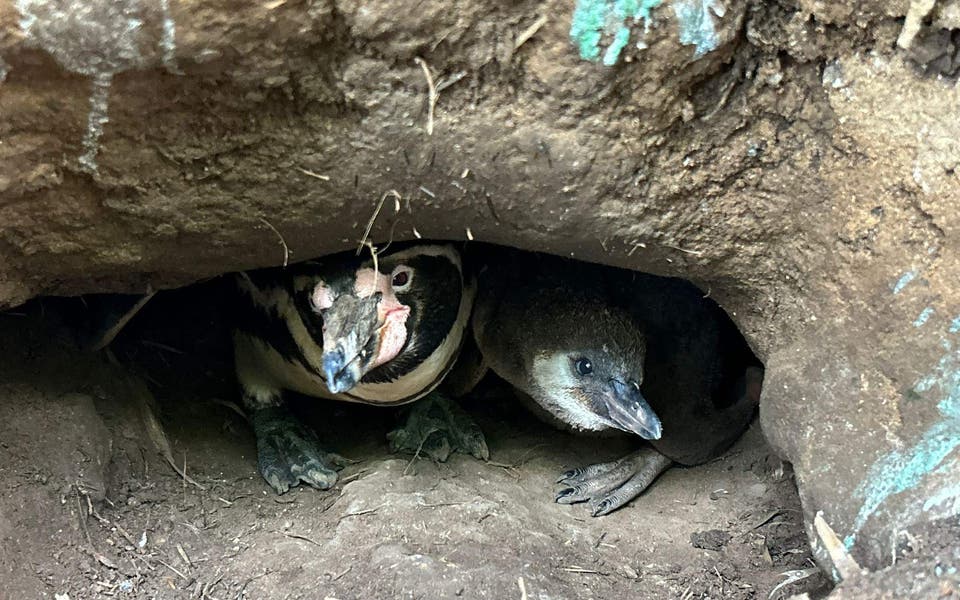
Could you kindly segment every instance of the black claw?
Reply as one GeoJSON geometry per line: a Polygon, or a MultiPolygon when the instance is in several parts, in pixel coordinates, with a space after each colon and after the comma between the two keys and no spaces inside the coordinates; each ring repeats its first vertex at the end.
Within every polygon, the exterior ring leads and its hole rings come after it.
{"type": "Polygon", "coordinates": [[[278,495],[285,494],[296,481],[284,476],[283,472],[275,467],[266,467],[261,469],[262,475],[270,487],[275,490],[278,495]]]}
{"type": "Polygon", "coordinates": [[[603,516],[609,513],[612,509],[612,503],[608,500],[603,500],[594,508],[592,512],[592,516],[595,517],[603,516]]]}
{"type": "Polygon", "coordinates": [[[561,483],[567,480],[580,474],[581,469],[571,469],[561,474],[559,478],[557,479],[555,483],[561,483]]]}
{"type": "Polygon", "coordinates": [[[485,440],[482,435],[478,435],[470,440],[468,447],[469,453],[476,458],[483,461],[488,461],[490,455],[488,447],[485,440]]]}
{"type": "Polygon", "coordinates": [[[557,493],[555,501],[559,502],[562,499],[575,494],[577,492],[576,488],[571,487],[567,488],[561,490],[557,493]]]}

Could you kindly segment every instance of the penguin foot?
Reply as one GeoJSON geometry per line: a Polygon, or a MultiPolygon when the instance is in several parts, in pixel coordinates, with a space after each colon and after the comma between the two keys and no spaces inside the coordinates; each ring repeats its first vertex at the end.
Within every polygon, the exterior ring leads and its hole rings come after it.
{"type": "Polygon", "coordinates": [[[337,482],[337,472],[349,462],[339,455],[322,450],[317,436],[296,419],[289,411],[281,406],[256,410],[253,414],[252,420],[257,440],[259,471],[266,481],[279,495],[302,482],[321,490],[329,489],[337,482]]]}
{"type": "Polygon", "coordinates": [[[411,406],[405,425],[388,433],[391,451],[417,455],[425,455],[438,462],[445,462],[451,453],[458,452],[469,454],[484,461],[489,459],[489,452],[483,433],[470,417],[456,402],[437,392],[433,392],[411,406]]]}
{"type": "Polygon", "coordinates": [[[672,460],[651,448],[643,448],[616,461],[591,465],[583,468],[573,469],[562,474],[556,482],[566,486],[557,493],[555,501],[561,504],[571,504],[589,501],[592,516],[603,516],[623,506],[639,495],[655,480],[657,476],[671,466],[672,460]]]}

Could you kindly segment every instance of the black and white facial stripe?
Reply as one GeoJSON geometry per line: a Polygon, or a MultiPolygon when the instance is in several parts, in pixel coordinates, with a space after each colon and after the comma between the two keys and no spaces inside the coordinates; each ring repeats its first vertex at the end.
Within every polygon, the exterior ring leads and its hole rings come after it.
{"type": "Polygon", "coordinates": [[[304,354],[305,347],[295,339],[290,327],[290,319],[294,317],[292,308],[311,338],[315,339],[322,347],[323,331],[323,322],[320,314],[310,309],[309,298],[315,282],[322,280],[334,289],[346,291],[352,290],[353,280],[351,275],[362,262],[348,255],[344,255],[334,263],[318,261],[309,261],[295,265],[285,270],[265,269],[241,274],[237,285],[247,298],[247,302],[240,301],[234,308],[234,326],[238,333],[263,342],[279,354],[284,360],[301,368],[318,377],[323,377],[318,365],[304,354]]]}
{"type": "MultiPolygon", "coordinates": [[[[259,397],[274,396],[272,390],[290,389],[310,395],[374,404],[398,404],[413,401],[434,389],[451,368],[459,352],[472,307],[475,286],[464,277],[459,255],[451,246],[421,244],[377,257],[377,276],[373,272],[374,260],[344,255],[297,265],[283,271],[264,271],[241,276],[239,284],[249,302],[241,302],[236,326],[237,346],[246,356],[238,362],[238,377],[248,390],[257,389],[259,397]],[[396,356],[378,365],[374,363],[362,369],[362,376],[333,393],[327,387],[330,375],[324,372],[323,354],[336,339],[332,338],[325,343],[324,311],[316,305],[318,285],[323,287],[322,298],[348,295],[375,309],[381,297],[391,296],[395,306],[398,301],[406,311],[405,338],[391,337],[396,356]],[[366,280],[381,286],[382,293],[366,287],[366,280]]],[[[367,362],[371,362],[363,344],[386,348],[375,318],[357,326],[362,330],[359,350],[367,362]]]]}

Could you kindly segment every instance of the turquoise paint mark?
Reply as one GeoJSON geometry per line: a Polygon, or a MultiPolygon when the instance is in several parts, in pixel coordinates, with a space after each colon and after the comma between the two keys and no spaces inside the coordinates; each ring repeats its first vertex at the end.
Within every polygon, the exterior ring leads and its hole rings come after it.
{"type": "Polygon", "coordinates": [[[934,313],[934,309],[931,307],[926,307],[919,315],[913,323],[914,327],[921,327],[926,324],[930,317],[934,313]]]}
{"type": "Polygon", "coordinates": [[[596,61],[600,54],[599,44],[601,37],[601,33],[604,27],[606,3],[602,2],[578,0],[574,11],[570,34],[571,39],[578,47],[581,58],[585,60],[596,61]]]}
{"type": "Polygon", "coordinates": [[[958,316],[952,320],[949,330],[949,333],[955,334],[956,333],[960,333],[960,316],[958,316]]]}
{"type": "MultiPolygon", "coordinates": [[[[843,541],[848,550],[853,547],[857,535],[866,522],[889,497],[912,488],[933,471],[960,445],[960,352],[954,351],[952,343],[945,339],[942,344],[946,352],[931,373],[917,381],[914,387],[917,392],[925,393],[937,388],[944,395],[936,407],[943,417],[926,430],[915,445],[905,449],[888,452],[875,461],[868,471],[863,481],[853,495],[864,500],[850,533],[843,541]]],[[[935,495],[939,503],[946,501],[955,492],[960,496],[960,489],[951,490],[949,486],[942,489],[935,495]]],[[[926,503],[924,510],[928,510],[926,503]]]]}
{"type": "Polygon", "coordinates": [[[696,45],[694,59],[699,58],[717,48],[719,44],[719,40],[711,11],[718,16],[722,16],[724,12],[723,6],[715,0],[675,0],[673,7],[678,22],[680,42],[685,45],[696,45]]]}
{"type": "Polygon", "coordinates": [[[571,25],[570,34],[571,39],[576,46],[582,59],[595,62],[601,58],[601,42],[604,36],[613,36],[603,55],[602,63],[607,66],[614,66],[630,39],[630,26],[627,21],[633,19],[634,24],[643,18],[647,30],[649,26],[653,9],[660,5],[663,0],[577,0],[571,25]]]}
{"type": "Polygon", "coordinates": [[[911,270],[904,273],[894,285],[893,288],[893,293],[898,294],[914,279],[915,279],[918,274],[917,270],[911,270]]]}
{"type": "Polygon", "coordinates": [[[609,66],[615,65],[622,51],[626,46],[629,40],[630,31],[628,27],[621,27],[616,33],[613,41],[607,49],[605,53],[602,61],[604,65],[609,66]]]}

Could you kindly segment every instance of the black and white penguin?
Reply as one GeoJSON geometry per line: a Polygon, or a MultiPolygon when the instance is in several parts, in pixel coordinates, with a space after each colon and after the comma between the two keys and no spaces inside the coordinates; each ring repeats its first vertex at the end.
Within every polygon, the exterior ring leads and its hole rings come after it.
{"type": "Polygon", "coordinates": [[[696,466],[723,453],[745,431],[757,408],[763,369],[724,310],[688,282],[539,255],[526,257],[509,252],[497,254],[482,274],[473,323],[474,334],[487,366],[556,418],[577,430],[596,431],[619,429],[649,440],[650,445],[617,461],[567,471],[557,481],[565,486],[555,498],[560,503],[590,502],[594,517],[610,513],[636,497],[673,463],[696,466]]]}
{"type": "MultiPolygon", "coordinates": [[[[415,245],[377,256],[377,260],[342,254],[289,267],[245,273],[238,277],[242,306],[236,317],[234,340],[236,373],[257,437],[259,472],[279,494],[302,482],[325,490],[335,484],[343,459],[322,449],[316,434],[297,421],[284,404],[283,392],[288,390],[315,397],[387,406],[413,402],[432,392],[455,363],[467,331],[475,293],[474,279],[465,274],[459,253],[450,245],[415,245]]],[[[468,451],[485,456],[486,446],[475,434],[468,451]]]]}

